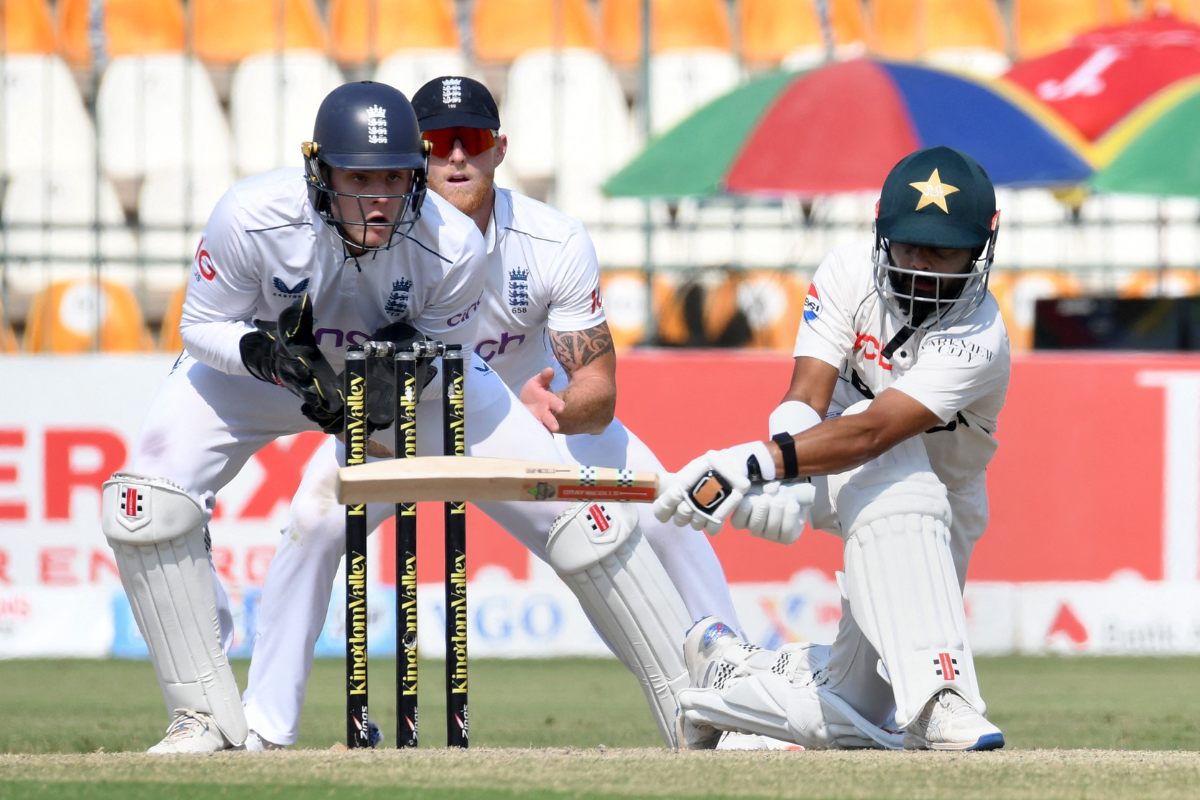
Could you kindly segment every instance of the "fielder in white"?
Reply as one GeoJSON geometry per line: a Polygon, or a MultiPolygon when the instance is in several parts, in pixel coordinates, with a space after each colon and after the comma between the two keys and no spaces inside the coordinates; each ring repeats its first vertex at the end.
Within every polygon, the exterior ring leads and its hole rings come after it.
{"type": "MultiPolygon", "coordinates": [[[[402,344],[425,336],[472,348],[486,276],[487,256],[482,236],[471,220],[438,195],[426,195],[427,154],[409,100],[389,86],[364,82],[336,88],[323,102],[305,153],[305,170],[281,170],[240,182],[229,191],[212,214],[197,255],[180,328],[187,349],[155,398],[134,447],[131,470],[105,484],[102,526],[113,550],[132,611],[147,644],[172,722],[154,753],[203,752],[255,745],[226,655],[232,631],[228,601],[212,569],[207,528],[217,493],[257,450],[277,437],[307,430],[340,431],[344,416],[339,377],[346,346],[374,338],[402,344]]],[[[471,411],[466,444],[470,455],[511,455],[515,439],[533,459],[561,461],[548,433],[486,364],[477,360],[467,366],[466,402],[471,411]]],[[[685,624],[687,612],[632,522],[620,527],[626,561],[642,564],[641,579],[670,591],[656,594],[645,625],[663,624],[655,639],[670,643],[685,624]]],[[[576,514],[561,521],[559,540],[589,549],[589,539],[574,537],[576,514]]],[[[664,644],[674,685],[687,683],[680,653],[664,644]]],[[[390,423],[390,396],[367,408],[381,429],[390,423]]],[[[529,520],[501,503],[488,510],[500,521],[529,520]]],[[[436,415],[418,413],[428,440],[440,429],[436,415]]],[[[560,507],[540,510],[542,530],[549,530],[560,507]]],[[[421,393],[425,402],[439,396],[436,380],[421,393]]],[[[656,688],[668,685],[660,669],[652,675],[656,688]]]]}
{"type": "MultiPolygon", "coordinates": [[[[485,242],[486,262],[476,267],[486,283],[478,312],[474,370],[492,368],[545,427],[490,416],[466,397],[468,445],[487,429],[488,450],[477,447],[468,453],[661,471],[662,465],[642,442],[613,417],[616,399],[615,356],[603,309],[595,252],[583,225],[546,205],[494,185],[494,175],[508,148],[494,100],[483,85],[468,78],[445,77],[427,83],[412,98],[424,136],[431,146],[429,186],[474,221],[485,242]]],[[[693,620],[711,614],[737,624],[722,567],[702,533],[657,521],[648,505],[600,504],[609,517],[598,532],[586,513],[598,504],[479,503],[483,510],[562,576],[610,648],[639,678],[666,744],[675,745],[676,693],[689,683],[679,643],[693,620]]],[[[314,646],[326,618],[332,585],[344,552],[344,512],[334,499],[334,481],[344,447],[332,438],[313,456],[291,508],[289,523],[264,585],[245,703],[250,749],[284,746],[295,742],[314,646]]],[[[391,516],[395,507],[383,503],[367,508],[370,529],[391,516]]],[[[426,435],[418,438],[423,455],[440,454],[439,439],[426,435]]],[[[437,424],[440,412],[435,402],[418,406],[437,424]]]]}
{"type": "Polygon", "coordinates": [[[1003,734],[986,719],[968,639],[962,596],[970,555],[987,522],[986,468],[997,448],[994,436],[1010,375],[1009,343],[996,301],[986,290],[999,216],[991,180],[969,155],[942,146],[915,152],[898,163],[886,180],[877,209],[876,238],[841,248],[826,258],[814,278],[797,338],[793,384],[769,422],[771,439],[708,453],[685,467],[674,486],[654,504],[659,517],[715,532],[730,514],[734,526],[785,544],[795,541],[806,521],[845,540],[842,620],[833,647],[803,646],[768,652],[745,643],[717,619],[704,619],[693,628],[684,644],[693,686],[681,694],[680,746],[712,747],[723,728],[785,738],[810,748],[876,747],[983,751],[1004,746],[1003,734]],[[752,481],[767,481],[765,495],[744,497],[752,481]]]}

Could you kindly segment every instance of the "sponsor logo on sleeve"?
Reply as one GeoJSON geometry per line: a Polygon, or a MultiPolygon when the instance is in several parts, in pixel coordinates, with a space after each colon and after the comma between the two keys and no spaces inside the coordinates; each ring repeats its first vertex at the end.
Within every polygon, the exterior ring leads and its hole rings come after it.
{"type": "Polygon", "coordinates": [[[275,290],[271,293],[276,297],[291,298],[297,298],[304,294],[307,290],[310,283],[310,279],[305,278],[290,287],[279,277],[272,277],[272,284],[275,290]]]}
{"type": "Polygon", "coordinates": [[[603,298],[600,287],[592,290],[591,295],[591,313],[594,314],[598,310],[603,308],[603,298]]]}
{"type": "Polygon", "coordinates": [[[197,270],[194,274],[196,280],[198,281],[202,278],[206,280],[211,281],[215,278],[216,270],[211,256],[204,247],[204,241],[202,238],[197,249],[195,259],[197,270]]]}
{"type": "Polygon", "coordinates": [[[818,289],[815,283],[811,283],[805,298],[803,318],[805,322],[814,322],[819,316],[822,309],[822,305],[818,289]]]}

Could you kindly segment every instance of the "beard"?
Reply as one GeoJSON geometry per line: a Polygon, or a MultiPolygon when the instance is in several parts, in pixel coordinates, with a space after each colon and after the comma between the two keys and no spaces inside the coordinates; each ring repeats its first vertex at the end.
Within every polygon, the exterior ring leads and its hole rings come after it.
{"type": "Polygon", "coordinates": [[[479,178],[465,183],[454,183],[444,180],[430,180],[430,187],[437,193],[447,200],[461,212],[468,216],[472,215],[484,205],[494,185],[494,177],[481,174],[479,178]]]}

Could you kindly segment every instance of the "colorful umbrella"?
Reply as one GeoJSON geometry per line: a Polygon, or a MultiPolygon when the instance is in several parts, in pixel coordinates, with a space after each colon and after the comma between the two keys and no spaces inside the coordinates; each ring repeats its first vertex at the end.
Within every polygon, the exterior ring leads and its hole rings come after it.
{"type": "Polygon", "coordinates": [[[1042,57],[1016,65],[1003,77],[1034,94],[1069,122],[1088,140],[1096,141],[1136,107],[1177,81],[1200,75],[1200,28],[1181,21],[1167,14],[1125,25],[1102,28],[1079,36],[1066,48],[1042,57]]]}
{"type": "Polygon", "coordinates": [[[1097,190],[1151,195],[1200,197],[1200,77],[1177,84],[1145,104],[1112,130],[1098,145],[1107,166],[1093,177],[1091,183],[1097,190]]]}
{"type": "Polygon", "coordinates": [[[803,73],[775,73],[756,79],[709,104],[652,143],[603,187],[609,195],[678,197],[726,192],[775,196],[809,196],[880,189],[888,172],[903,156],[923,146],[948,145],[971,153],[989,172],[995,183],[1018,186],[1071,184],[1085,179],[1092,171],[1083,154],[1088,145],[1065,124],[1022,92],[934,69],[861,58],[803,73]]]}

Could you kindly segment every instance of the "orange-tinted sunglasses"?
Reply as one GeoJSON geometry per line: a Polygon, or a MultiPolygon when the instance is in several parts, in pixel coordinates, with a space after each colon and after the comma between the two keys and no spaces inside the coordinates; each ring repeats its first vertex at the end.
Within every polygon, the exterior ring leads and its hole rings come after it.
{"type": "Polygon", "coordinates": [[[492,132],[487,129],[464,127],[453,127],[423,132],[422,138],[431,143],[433,155],[439,158],[445,158],[449,157],[456,139],[461,140],[464,151],[470,156],[475,156],[493,147],[495,143],[495,138],[492,132]]]}

